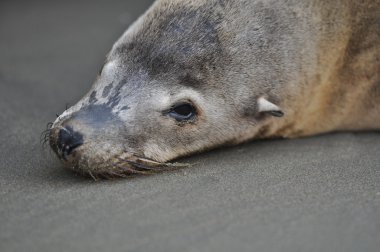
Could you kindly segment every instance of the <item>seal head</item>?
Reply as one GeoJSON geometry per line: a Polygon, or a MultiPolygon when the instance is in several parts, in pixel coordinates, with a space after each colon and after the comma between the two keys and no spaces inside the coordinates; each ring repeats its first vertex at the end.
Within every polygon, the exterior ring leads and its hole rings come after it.
{"type": "Polygon", "coordinates": [[[136,171],[136,163],[150,167],[178,157],[225,144],[244,141],[255,134],[257,121],[264,118],[263,111],[279,116],[283,115],[279,108],[263,98],[259,100],[258,94],[245,100],[234,99],[243,89],[236,90],[236,83],[223,84],[229,81],[226,77],[226,68],[232,61],[221,40],[221,24],[220,16],[223,11],[222,2],[204,3],[208,6],[190,6],[178,3],[161,1],[161,4],[157,4],[133,25],[127,31],[116,43],[107,57],[106,62],[91,89],[76,105],[70,108],[57,118],[50,132],[50,145],[64,163],[69,167],[79,172],[96,176],[121,174],[136,171]],[[243,102],[249,109],[242,106],[243,102]]]}
{"type": "Polygon", "coordinates": [[[75,105],[58,117],[50,131],[50,145],[64,163],[74,170],[95,176],[119,176],[129,172],[140,172],[163,166],[166,162],[181,156],[228,144],[234,144],[255,138],[282,137],[298,137],[340,130],[378,130],[380,125],[379,92],[380,74],[379,53],[380,29],[377,21],[380,5],[376,0],[343,2],[318,0],[313,5],[306,1],[301,1],[183,0],[158,0],[149,10],[128,29],[114,45],[90,91],[75,105]]]}

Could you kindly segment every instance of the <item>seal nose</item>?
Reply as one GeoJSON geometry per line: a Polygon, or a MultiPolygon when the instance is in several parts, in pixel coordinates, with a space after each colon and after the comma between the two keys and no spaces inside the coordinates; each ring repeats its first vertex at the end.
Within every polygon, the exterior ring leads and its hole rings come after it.
{"type": "Polygon", "coordinates": [[[83,137],[79,132],[75,132],[72,128],[67,126],[68,127],[63,127],[59,130],[58,135],[57,145],[59,150],[60,150],[63,155],[63,158],[71,154],[73,150],[83,144],[83,137]]]}

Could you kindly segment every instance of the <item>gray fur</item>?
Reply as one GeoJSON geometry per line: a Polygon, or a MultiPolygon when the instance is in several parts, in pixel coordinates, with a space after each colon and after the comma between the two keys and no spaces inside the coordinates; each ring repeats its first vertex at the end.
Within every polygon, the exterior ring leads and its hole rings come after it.
{"type": "MultiPolygon", "coordinates": [[[[234,144],[254,138],[273,137],[298,137],[338,130],[380,129],[380,75],[380,0],[357,1],[297,0],[280,1],[274,0],[158,0],[115,44],[108,55],[105,66],[90,92],[84,98],[58,118],[53,127],[53,131],[66,124],[83,133],[86,145],[77,149],[78,155],[68,163],[80,170],[101,174],[111,169],[110,160],[116,156],[136,155],[161,162],[225,144],[234,144]],[[196,120],[190,123],[179,123],[165,114],[176,102],[185,100],[194,103],[199,112],[196,120]],[[86,122],[74,115],[86,113],[91,117],[91,106],[100,106],[110,113],[114,119],[86,122]],[[258,99],[264,98],[278,108],[271,114],[284,117],[278,118],[259,110],[258,99]],[[95,136],[91,133],[94,126],[104,129],[95,136]]],[[[51,143],[55,141],[53,132],[51,143]]]]}

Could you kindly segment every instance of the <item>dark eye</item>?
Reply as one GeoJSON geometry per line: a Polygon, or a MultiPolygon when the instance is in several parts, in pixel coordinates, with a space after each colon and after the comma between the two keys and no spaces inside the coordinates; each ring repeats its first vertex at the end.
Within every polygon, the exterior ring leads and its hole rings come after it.
{"type": "Polygon", "coordinates": [[[180,104],[174,105],[171,109],[168,114],[175,119],[180,122],[185,121],[193,120],[194,119],[196,115],[196,111],[193,105],[189,103],[182,103],[180,104]]]}

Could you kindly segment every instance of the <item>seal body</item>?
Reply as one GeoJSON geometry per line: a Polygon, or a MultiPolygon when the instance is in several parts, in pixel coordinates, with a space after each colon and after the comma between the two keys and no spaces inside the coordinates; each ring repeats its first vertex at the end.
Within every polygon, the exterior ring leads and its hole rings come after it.
{"type": "Polygon", "coordinates": [[[152,7],[129,28],[113,46],[102,69],[89,92],[80,101],[57,118],[50,131],[50,145],[66,165],[77,171],[94,175],[119,175],[160,164],[181,156],[227,144],[235,144],[255,138],[286,137],[301,137],[333,131],[350,130],[379,130],[380,124],[380,0],[346,0],[330,1],[326,0],[288,1],[266,0],[157,0],[152,7]]]}

